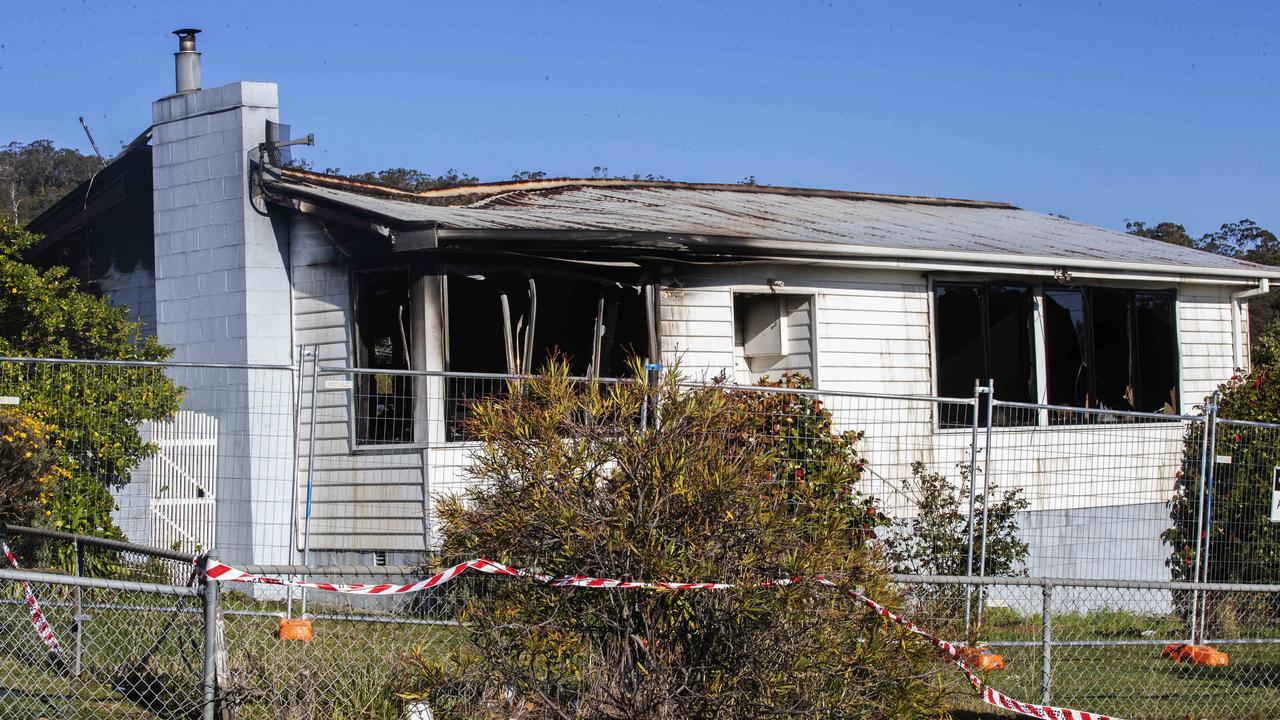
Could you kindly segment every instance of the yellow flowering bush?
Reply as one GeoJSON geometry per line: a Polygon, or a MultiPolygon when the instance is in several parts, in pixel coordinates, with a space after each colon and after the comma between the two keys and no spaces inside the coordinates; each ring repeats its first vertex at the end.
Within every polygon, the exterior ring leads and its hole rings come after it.
{"type": "Polygon", "coordinates": [[[61,455],[56,446],[50,442],[50,426],[38,419],[14,409],[0,410],[0,522],[26,522],[48,511],[46,507],[56,490],[70,474],[59,462],[61,455]]]}

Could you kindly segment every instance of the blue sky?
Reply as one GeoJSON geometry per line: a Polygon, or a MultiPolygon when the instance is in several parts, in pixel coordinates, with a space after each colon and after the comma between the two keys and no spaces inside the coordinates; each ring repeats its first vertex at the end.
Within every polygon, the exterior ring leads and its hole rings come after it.
{"type": "Polygon", "coordinates": [[[750,174],[769,184],[995,199],[1118,229],[1126,218],[1181,221],[1196,235],[1245,216],[1280,231],[1280,40],[1280,3],[1274,2],[745,2],[349,2],[59,3],[13,2],[0,31],[0,142],[46,138],[88,151],[77,117],[84,114],[105,152],[113,151],[148,125],[151,101],[172,91],[173,28],[199,26],[206,87],[244,79],[279,82],[283,121],[317,136],[317,147],[300,152],[318,166],[354,171],[403,165],[437,173],[453,167],[493,181],[530,168],[556,175],[590,175],[594,166],[607,166],[613,174],[654,173],[680,180],[734,182],[750,174]]]}

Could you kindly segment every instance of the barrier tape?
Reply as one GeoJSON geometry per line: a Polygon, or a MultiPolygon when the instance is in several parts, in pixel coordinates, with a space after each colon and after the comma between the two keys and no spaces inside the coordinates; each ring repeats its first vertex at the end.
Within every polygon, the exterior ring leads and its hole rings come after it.
{"type": "MultiPolygon", "coordinates": [[[[627,581],[580,575],[558,577],[514,568],[482,557],[452,566],[427,579],[404,585],[382,584],[339,584],[289,580],[253,575],[225,564],[211,560],[206,563],[206,576],[218,581],[288,586],[357,595],[390,595],[416,592],[444,584],[469,571],[518,578],[526,578],[554,587],[579,587],[612,589],[727,590],[735,586],[727,583],[627,581]]],[[[844,592],[882,617],[925,639],[940,652],[943,660],[957,666],[985,704],[1042,720],[1121,720],[1115,717],[1041,704],[1021,702],[987,685],[961,657],[960,646],[932,635],[858,591],[849,589],[844,592]]],[[[839,589],[838,584],[824,577],[810,578],[789,578],[770,581],[764,585],[780,586],[809,581],[827,587],[839,589]]]]}
{"type": "MultiPolygon", "coordinates": [[[[60,660],[65,660],[62,650],[52,627],[47,620],[31,587],[27,581],[22,581],[21,584],[32,624],[36,632],[51,652],[60,660]]],[[[20,570],[19,566],[7,543],[0,542],[0,546],[10,566],[15,570],[20,570]]]]}

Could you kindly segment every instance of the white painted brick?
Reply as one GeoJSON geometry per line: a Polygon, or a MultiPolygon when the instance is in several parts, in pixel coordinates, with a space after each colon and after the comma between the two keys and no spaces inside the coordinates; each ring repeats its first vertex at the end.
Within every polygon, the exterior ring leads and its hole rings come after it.
{"type": "Polygon", "coordinates": [[[225,245],[235,243],[235,241],[230,235],[228,226],[224,224],[216,225],[205,225],[197,229],[198,235],[198,239],[197,248],[206,249],[221,247],[225,245]]]}
{"type": "Polygon", "coordinates": [[[223,183],[221,179],[204,179],[195,184],[195,189],[197,201],[201,203],[208,203],[225,199],[223,188],[223,183]]]}
{"type": "Polygon", "coordinates": [[[184,254],[174,254],[156,258],[156,273],[158,278],[175,278],[187,275],[187,256],[184,254]]]}
{"type": "Polygon", "coordinates": [[[238,199],[247,196],[248,190],[248,178],[238,173],[234,173],[221,178],[223,197],[229,199],[238,199]]]}
{"type": "Polygon", "coordinates": [[[153,193],[153,197],[154,211],[162,211],[172,209],[174,205],[172,182],[160,178],[159,175],[163,172],[167,171],[171,174],[172,169],[171,167],[153,169],[153,185],[157,188],[153,193]]]}
{"type": "Polygon", "coordinates": [[[243,223],[244,213],[243,203],[236,199],[211,202],[206,204],[209,213],[207,222],[216,223],[243,223]]]}
{"type": "Polygon", "coordinates": [[[177,208],[183,208],[192,206],[197,204],[198,198],[196,185],[188,184],[175,185],[172,189],[172,207],[177,208]]]}
{"type": "Polygon", "coordinates": [[[227,271],[202,272],[195,277],[197,292],[201,295],[210,295],[228,290],[227,275],[227,271]]]}
{"type": "Polygon", "coordinates": [[[162,303],[158,303],[158,309],[157,318],[159,322],[168,323],[175,323],[185,321],[188,317],[188,301],[184,299],[173,299],[162,303]]]}
{"type": "Polygon", "coordinates": [[[189,118],[173,123],[179,128],[179,132],[188,137],[192,137],[206,134],[210,132],[210,120],[208,115],[200,115],[198,116],[189,118]]]}
{"type": "Polygon", "coordinates": [[[241,82],[238,89],[241,103],[248,106],[274,108],[278,106],[278,87],[275,83],[263,82],[241,82]]]}
{"type": "Polygon", "coordinates": [[[225,273],[224,282],[224,286],[227,291],[243,293],[246,289],[245,277],[243,271],[230,271],[225,273]]]}
{"type": "Polygon", "coordinates": [[[241,267],[243,263],[243,255],[242,248],[236,245],[225,245],[209,251],[211,254],[208,266],[210,270],[226,270],[241,267]]]}
{"type": "Polygon", "coordinates": [[[230,153],[223,153],[211,157],[206,160],[207,164],[207,173],[206,177],[213,178],[223,178],[239,175],[238,168],[237,155],[230,153]]]}

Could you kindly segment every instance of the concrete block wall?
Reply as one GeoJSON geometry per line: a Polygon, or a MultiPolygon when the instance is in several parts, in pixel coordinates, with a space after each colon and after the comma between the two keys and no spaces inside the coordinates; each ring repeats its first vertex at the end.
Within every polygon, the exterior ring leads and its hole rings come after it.
{"type": "MultiPolygon", "coordinates": [[[[274,83],[242,82],[161,98],[153,104],[153,185],[155,244],[155,331],[160,342],[175,348],[175,361],[291,365],[293,352],[287,228],[279,233],[269,217],[250,202],[250,156],[266,138],[266,120],[278,121],[277,87],[274,83]]],[[[276,406],[289,407],[290,376],[277,370],[208,370],[183,373],[187,409],[217,415],[219,429],[217,546],[223,557],[237,562],[288,563],[288,532],[293,465],[291,416],[276,406]]]]}

